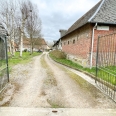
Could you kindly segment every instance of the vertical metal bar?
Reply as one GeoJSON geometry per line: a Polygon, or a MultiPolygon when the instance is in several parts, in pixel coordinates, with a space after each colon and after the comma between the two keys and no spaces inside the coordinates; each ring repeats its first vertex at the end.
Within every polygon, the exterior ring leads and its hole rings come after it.
{"type": "MultiPolygon", "coordinates": [[[[113,99],[116,100],[115,98],[116,92],[116,86],[115,84],[114,86],[114,94],[113,99]]],[[[115,77],[115,83],[116,85],[116,75],[115,77]]]]}
{"type": "Polygon", "coordinates": [[[116,35],[115,33],[114,44],[115,47],[114,48],[114,65],[115,67],[116,59],[116,35]]]}
{"type": "Polygon", "coordinates": [[[98,61],[98,63],[100,68],[102,67],[103,63],[103,42],[102,42],[104,37],[99,37],[99,45],[100,43],[98,50],[99,48],[98,52],[99,50],[98,59],[100,56],[101,60],[101,61],[100,65],[98,61]]]}
{"type": "Polygon", "coordinates": [[[8,83],[9,81],[9,70],[8,61],[8,57],[7,44],[7,40],[5,35],[5,42],[6,52],[5,56],[6,54],[6,58],[7,68],[7,73],[8,83]]]}
{"type": "Polygon", "coordinates": [[[102,66],[105,67],[106,65],[105,66],[106,62],[105,64],[106,60],[106,51],[105,53],[106,49],[105,50],[106,46],[106,39],[104,35],[102,42],[103,43],[102,48],[103,49],[102,52],[103,56],[102,57],[103,62],[102,66]]]}
{"type": "Polygon", "coordinates": [[[98,70],[98,57],[99,47],[99,43],[100,35],[98,38],[97,44],[97,48],[96,61],[96,75],[95,84],[97,82],[98,70]]]}
{"type": "Polygon", "coordinates": [[[111,36],[107,36],[109,37],[108,40],[108,67],[106,68],[109,68],[110,64],[110,42],[111,36]]]}
{"type": "Polygon", "coordinates": [[[114,61],[113,59],[114,63],[114,67],[115,65],[115,59],[116,47],[116,33],[114,36],[114,46],[113,44],[114,48],[114,51],[113,49],[114,55],[114,61]]]}
{"type": "MultiPolygon", "coordinates": [[[[112,39],[113,35],[112,34],[110,38],[109,41],[110,39],[109,50],[110,58],[109,62],[109,66],[113,66],[112,65],[112,39]]],[[[112,67],[110,67],[110,68],[111,68],[112,67]]]]}
{"type": "Polygon", "coordinates": [[[113,44],[113,66],[115,66],[115,35],[114,33],[113,44]]]}
{"type": "Polygon", "coordinates": [[[107,63],[106,61],[106,66],[108,66],[108,57],[109,59],[108,50],[108,37],[106,35],[106,59],[107,63]]]}
{"type": "Polygon", "coordinates": [[[111,36],[109,37],[108,35],[108,68],[110,65],[110,42],[111,36]]]}
{"type": "Polygon", "coordinates": [[[113,33],[112,39],[111,52],[111,64],[113,69],[113,53],[114,55],[113,51],[114,45],[114,40],[113,42],[114,38],[114,34],[113,33]]]}

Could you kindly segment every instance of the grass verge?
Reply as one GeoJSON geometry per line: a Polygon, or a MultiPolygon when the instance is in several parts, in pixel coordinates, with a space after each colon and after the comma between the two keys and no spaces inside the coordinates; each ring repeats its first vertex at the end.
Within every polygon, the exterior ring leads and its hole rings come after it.
{"type": "MultiPolygon", "coordinates": [[[[49,52],[51,53],[49,54],[52,59],[57,62],[69,67],[74,69],[77,70],[78,70],[94,78],[97,78],[95,77],[96,75],[96,68],[94,67],[91,69],[82,67],[82,66],[76,63],[75,63],[72,61],[65,58],[59,58],[54,55],[58,53],[56,52],[58,51],[54,51],[57,53],[54,54],[54,52],[49,52]]],[[[98,76],[98,78],[103,80],[113,85],[116,85],[116,76],[112,75],[116,72],[112,73],[110,70],[109,74],[105,68],[105,71],[103,71],[99,69],[98,76]]],[[[116,68],[112,67],[109,68],[108,66],[109,70],[111,68],[112,69],[116,69],[116,68]]]]}
{"type": "Polygon", "coordinates": [[[74,69],[87,73],[92,75],[95,76],[96,72],[96,70],[94,66],[92,69],[87,68],[83,68],[82,66],[78,64],[73,62],[73,61],[67,59],[57,58],[52,54],[52,52],[49,53],[51,54],[49,54],[51,58],[57,62],[67,66],[74,69]]]}
{"type": "Polygon", "coordinates": [[[23,54],[21,58],[20,56],[20,52],[16,52],[15,55],[16,56],[11,57],[8,59],[9,65],[9,67],[11,67],[15,65],[20,63],[23,64],[28,63],[31,59],[32,57],[40,55],[41,53],[34,52],[31,56],[29,52],[23,52],[23,54]]]}

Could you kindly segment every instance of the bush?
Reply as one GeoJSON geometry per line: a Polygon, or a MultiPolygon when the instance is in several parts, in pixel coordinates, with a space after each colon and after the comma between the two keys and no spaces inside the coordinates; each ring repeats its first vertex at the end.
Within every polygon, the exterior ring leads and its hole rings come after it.
{"type": "Polygon", "coordinates": [[[55,51],[51,51],[50,54],[55,57],[58,58],[62,59],[66,59],[66,54],[64,52],[57,50],[53,50],[55,51]]]}
{"type": "Polygon", "coordinates": [[[24,49],[24,52],[27,52],[27,49],[24,49]]]}

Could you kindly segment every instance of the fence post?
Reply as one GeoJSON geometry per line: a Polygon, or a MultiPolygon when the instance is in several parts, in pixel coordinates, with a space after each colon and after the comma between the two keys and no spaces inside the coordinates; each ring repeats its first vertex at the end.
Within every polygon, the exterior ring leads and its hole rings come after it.
{"type": "Polygon", "coordinates": [[[7,73],[8,83],[9,81],[9,70],[8,61],[8,57],[7,44],[7,39],[5,35],[5,42],[6,52],[5,56],[6,54],[6,58],[7,68],[7,73]]]}

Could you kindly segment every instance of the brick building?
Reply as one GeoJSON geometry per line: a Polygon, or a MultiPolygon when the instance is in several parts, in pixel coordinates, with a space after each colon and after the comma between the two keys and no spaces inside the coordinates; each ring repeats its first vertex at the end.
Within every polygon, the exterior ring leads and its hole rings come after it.
{"type": "Polygon", "coordinates": [[[62,47],[62,51],[66,52],[68,58],[73,60],[76,62],[77,62],[85,67],[90,67],[95,66],[96,56],[97,42],[98,36],[103,35],[105,35],[111,33],[116,32],[116,0],[100,0],[97,4],[84,15],[73,24],[59,40],[58,39],[59,45],[61,42],[62,47]]]}

